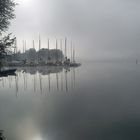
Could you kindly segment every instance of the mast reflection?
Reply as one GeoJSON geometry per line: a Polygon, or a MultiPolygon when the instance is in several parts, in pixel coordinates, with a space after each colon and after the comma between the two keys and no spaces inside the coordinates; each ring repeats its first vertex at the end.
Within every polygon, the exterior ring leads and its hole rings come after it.
{"type": "Polygon", "coordinates": [[[30,94],[36,93],[41,95],[47,93],[47,91],[49,92],[53,92],[54,90],[58,91],[69,92],[69,91],[74,89],[75,88],[76,72],[76,68],[61,67],[61,66],[56,67],[50,66],[52,67],[28,67],[18,68],[16,74],[17,75],[11,75],[7,77],[1,77],[0,83],[2,88],[9,88],[9,90],[12,90],[12,88],[15,92],[16,97],[18,97],[20,93],[25,93],[30,94]],[[56,82],[56,87],[55,85],[56,82]]]}

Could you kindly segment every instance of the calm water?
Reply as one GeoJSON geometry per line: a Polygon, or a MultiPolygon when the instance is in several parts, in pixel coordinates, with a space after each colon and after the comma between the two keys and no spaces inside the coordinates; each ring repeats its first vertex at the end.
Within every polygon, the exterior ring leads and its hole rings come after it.
{"type": "Polygon", "coordinates": [[[87,63],[78,68],[72,69],[63,69],[58,67],[57,69],[44,67],[32,68],[21,68],[17,70],[16,76],[0,77],[0,129],[4,130],[4,134],[8,140],[81,140],[140,140],[140,64],[130,63],[87,63]]]}

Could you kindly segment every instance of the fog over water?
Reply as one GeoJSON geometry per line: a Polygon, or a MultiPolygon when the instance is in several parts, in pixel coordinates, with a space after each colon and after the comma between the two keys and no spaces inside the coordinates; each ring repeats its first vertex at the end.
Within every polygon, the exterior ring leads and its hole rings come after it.
{"type": "Polygon", "coordinates": [[[130,140],[139,140],[140,136],[139,132],[140,126],[140,113],[139,109],[140,103],[140,85],[139,87],[140,79],[140,65],[132,63],[84,63],[81,67],[74,69],[62,69],[61,67],[56,69],[52,68],[52,69],[46,67],[28,68],[17,68],[16,76],[0,77],[0,129],[4,129],[4,134],[7,139],[22,140],[87,140],[130,140]]]}
{"type": "MultiPolygon", "coordinates": [[[[140,2],[137,0],[82,0],[58,0],[60,1],[52,0],[17,0],[19,4],[16,9],[16,19],[12,23],[10,30],[12,32],[17,36],[18,40],[19,48],[21,47],[21,40],[26,39],[29,48],[32,42],[32,38],[36,40],[36,48],[37,44],[38,35],[40,34],[42,39],[42,47],[46,47],[47,39],[49,37],[54,41],[55,37],[59,39],[67,36],[69,39],[69,45],[71,40],[72,40],[76,43],[78,59],[84,59],[93,60],[100,59],[98,60],[109,59],[139,59],[139,55],[140,51],[139,47],[140,45],[140,32],[139,28],[140,22],[140,2]]],[[[51,47],[53,48],[53,42],[51,47]]]]}
{"type": "Polygon", "coordinates": [[[16,67],[16,74],[4,72],[0,74],[0,130],[4,130],[4,135],[7,140],[95,140],[140,140],[140,136],[139,132],[140,128],[140,85],[139,87],[140,79],[140,1],[136,0],[16,0],[19,4],[16,8],[16,18],[12,22],[8,32],[12,32],[17,38],[18,50],[23,50],[23,40],[26,40],[27,45],[27,49],[32,47],[32,40],[35,40],[35,47],[38,51],[39,45],[38,39],[40,34],[41,40],[41,48],[47,48],[48,38],[50,38],[50,48],[55,48],[56,39],[58,39],[58,48],[60,48],[60,39],[63,39],[63,50],[64,48],[64,38],[68,37],[68,57],[70,57],[70,49],[71,41],[75,42],[76,50],[76,59],[83,64],[79,67],[69,67],[68,65],[46,66],[38,66],[26,67],[30,64],[21,65],[24,67],[16,67]],[[89,62],[86,60],[93,60],[89,62]]]}

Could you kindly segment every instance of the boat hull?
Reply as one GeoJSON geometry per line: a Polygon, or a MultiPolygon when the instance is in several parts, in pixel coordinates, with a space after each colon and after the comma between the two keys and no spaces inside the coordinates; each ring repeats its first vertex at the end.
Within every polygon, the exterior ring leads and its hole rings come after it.
{"type": "Polygon", "coordinates": [[[0,71],[0,77],[5,76],[11,75],[15,75],[16,69],[9,69],[11,70],[6,70],[0,71]]]}

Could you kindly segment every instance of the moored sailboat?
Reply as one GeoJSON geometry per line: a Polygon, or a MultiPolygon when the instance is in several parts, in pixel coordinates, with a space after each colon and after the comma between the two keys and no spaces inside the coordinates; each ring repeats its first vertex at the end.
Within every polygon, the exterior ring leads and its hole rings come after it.
{"type": "Polygon", "coordinates": [[[76,62],[75,59],[75,46],[72,46],[74,44],[71,43],[71,58],[70,67],[77,67],[81,65],[81,63],[76,62]],[[73,52],[72,50],[73,47],[73,52]]]}

